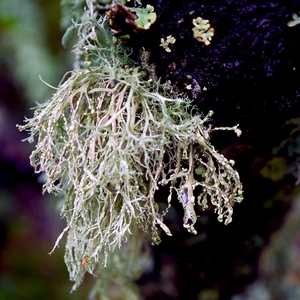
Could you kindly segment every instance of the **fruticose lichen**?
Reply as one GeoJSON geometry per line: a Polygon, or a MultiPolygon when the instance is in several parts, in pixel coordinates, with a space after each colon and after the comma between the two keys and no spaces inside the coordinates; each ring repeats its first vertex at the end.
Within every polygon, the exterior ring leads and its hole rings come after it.
{"type": "MultiPolygon", "coordinates": [[[[214,129],[208,123],[212,115],[203,116],[194,111],[187,97],[174,93],[169,85],[149,80],[146,70],[131,61],[121,43],[117,44],[107,29],[106,18],[95,14],[93,1],[87,0],[87,6],[80,22],[72,24],[78,32],[78,43],[75,48],[77,68],[66,75],[50,100],[37,106],[33,115],[20,129],[29,131],[28,142],[33,142],[37,137],[37,144],[30,157],[30,161],[36,173],[46,172],[46,181],[43,187],[44,192],[57,194],[63,191],[65,199],[61,214],[67,220],[67,226],[55,244],[57,246],[64,233],[68,234],[65,258],[71,280],[75,281],[74,289],[80,284],[86,271],[93,274],[97,269],[112,263],[125,253],[132,253],[138,249],[137,244],[141,243],[136,232],[144,232],[151,236],[153,243],[160,243],[159,227],[168,235],[172,234],[162,219],[169,209],[161,212],[154,198],[160,187],[169,186],[169,196],[165,200],[169,208],[175,196],[184,209],[183,226],[196,235],[195,225],[197,218],[195,208],[196,202],[203,210],[211,204],[215,209],[219,220],[226,224],[231,223],[234,203],[242,201],[242,186],[237,172],[233,168],[233,163],[217,152],[210,143],[210,134],[214,129]]],[[[130,260],[126,255],[125,271],[132,272],[137,255],[130,260]]],[[[238,127],[218,129],[232,130],[239,134],[238,127]]]]}

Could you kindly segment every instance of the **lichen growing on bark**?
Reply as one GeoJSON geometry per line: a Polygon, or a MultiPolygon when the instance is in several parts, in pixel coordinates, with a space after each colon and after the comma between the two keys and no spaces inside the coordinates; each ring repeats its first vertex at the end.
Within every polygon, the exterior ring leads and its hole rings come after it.
{"type": "Polygon", "coordinates": [[[206,46],[210,45],[212,38],[214,35],[214,28],[211,27],[209,21],[203,19],[200,17],[193,19],[193,23],[194,27],[192,29],[194,38],[198,40],[199,42],[203,42],[206,46]]]}
{"type": "MultiPolygon", "coordinates": [[[[62,214],[68,225],[54,246],[57,246],[64,233],[68,233],[65,258],[71,280],[75,281],[74,289],[80,284],[86,271],[94,274],[97,267],[106,266],[114,249],[120,249],[138,228],[151,236],[153,243],[160,243],[159,227],[168,235],[172,234],[162,219],[169,209],[161,212],[155,200],[156,192],[163,186],[169,186],[169,196],[165,201],[170,206],[174,195],[182,205],[184,212],[183,226],[196,235],[195,225],[197,218],[195,208],[196,202],[205,210],[210,202],[218,216],[218,220],[227,224],[231,222],[234,203],[242,201],[242,187],[238,174],[232,167],[233,163],[216,151],[210,142],[210,134],[214,129],[208,123],[213,113],[204,116],[194,111],[187,97],[174,93],[169,85],[149,80],[146,70],[130,60],[126,51],[121,44],[117,44],[107,29],[106,19],[96,14],[92,2],[88,0],[86,9],[80,23],[72,25],[78,30],[78,43],[75,49],[78,68],[68,74],[59,86],[50,100],[36,107],[34,114],[20,129],[30,131],[28,141],[33,142],[37,137],[37,145],[30,158],[31,163],[37,173],[45,172],[47,178],[43,188],[44,192],[57,194],[62,191],[66,194],[62,214]]],[[[232,130],[239,134],[238,127],[218,129],[225,130],[232,130]]]]}

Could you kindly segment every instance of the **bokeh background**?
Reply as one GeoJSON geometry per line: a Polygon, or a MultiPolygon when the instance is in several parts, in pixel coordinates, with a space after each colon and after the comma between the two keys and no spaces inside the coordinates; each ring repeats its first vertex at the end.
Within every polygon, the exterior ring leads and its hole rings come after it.
{"type": "Polygon", "coordinates": [[[29,163],[29,155],[34,146],[22,141],[28,135],[24,132],[20,133],[15,124],[22,124],[25,116],[30,117],[34,113],[30,108],[35,106],[35,102],[42,102],[50,97],[54,90],[42,82],[39,77],[50,85],[57,86],[65,71],[70,70],[72,66],[72,56],[69,49],[65,49],[61,45],[62,30],[61,21],[62,14],[59,0],[48,1],[42,0],[0,1],[0,296],[0,300],[21,299],[86,299],[90,288],[89,281],[75,293],[70,294],[72,284],[69,280],[66,268],[63,261],[64,244],[51,255],[47,254],[51,251],[57,237],[66,224],[59,216],[59,200],[49,195],[42,196],[40,178],[34,175],[33,170],[29,163]]]}
{"type": "MultiPolygon", "coordinates": [[[[172,209],[166,220],[174,235],[170,238],[165,236],[161,245],[153,247],[150,266],[137,284],[144,299],[239,300],[291,300],[300,299],[300,192],[298,186],[300,179],[299,155],[300,151],[300,118],[294,118],[270,128],[267,137],[255,132],[240,141],[232,140],[231,145],[222,145],[221,150],[226,156],[235,158],[245,187],[245,201],[235,208],[233,223],[227,226],[218,223],[212,211],[205,212],[199,211],[201,217],[197,225],[198,235],[193,237],[182,229],[182,214],[179,206],[172,209]]],[[[63,261],[64,243],[50,256],[51,251],[57,237],[65,226],[65,221],[60,219],[59,210],[62,201],[50,195],[41,195],[41,179],[34,174],[28,158],[34,146],[21,141],[27,137],[26,133],[17,131],[16,124],[22,124],[25,116],[30,117],[33,112],[30,108],[50,97],[54,90],[50,86],[57,86],[64,73],[72,68],[72,58],[71,49],[61,47],[61,40],[64,30],[61,22],[62,16],[59,0],[11,0],[0,2],[0,300],[23,299],[87,299],[94,280],[88,276],[81,287],[74,293],[70,294],[72,284],[68,279],[67,271],[63,261]]]]}

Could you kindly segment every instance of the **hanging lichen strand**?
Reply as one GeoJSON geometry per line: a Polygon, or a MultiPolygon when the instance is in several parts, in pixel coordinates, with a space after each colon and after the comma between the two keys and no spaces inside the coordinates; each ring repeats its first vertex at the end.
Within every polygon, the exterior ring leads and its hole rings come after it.
{"type": "MultiPolygon", "coordinates": [[[[32,143],[37,136],[37,145],[30,158],[31,163],[37,173],[45,172],[47,178],[43,188],[44,192],[57,194],[62,190],[65,194],[65,200],[62,212],[67,221],[67,227],[63,233],[68,232],[65,258],[71,280],[75,281],[74,289],[79,285],[86,270],[92,274],[99,262],[105,266],[110,253],[124,242],[133,229],[137,226],[152,236],[153,243],[159,243],[158,227],[162,228],[166,234],[172,235],[163,221],[163,217],[167,212],[160,213],[159,208],[155,201],[155,194],[159,187],[166,185],[170,187],[169,198],[164,200],[171,206],[171,197],[181,202],[184,210],[183,226],[196,235],[194,227],[197,217],[194,209],[195,203],[206,209],[210,200],[220,220],[227,224],[231,221],[234,203],[242,201],[242,188],[238,174],[232,167],[233,163],[217,152],[209,141],[210,132],[214,130],[206,124],[211,116],[190,115],[191,108],[189,100],[173,93],[169,86],[149,79],[143,69],[132,62],[120,46],[115,46],[113,39],[105,28],[105,21],[93,12],[92,1],[87,1],[88,6],[80,24],[74,24],[78,31],[79,40],[76,51],[81,68],[70,73],[57,89],[51,100],[36,107],[33,118],[26,120],[26,125],[18,127],[22,130],[28,130],[30,135],[28,141],[32,143]],[[198,194],[193,193],[196,186],[198,194]]],[[[234,131],[239,134],[237,127],[221,129],[234,131]]]]}

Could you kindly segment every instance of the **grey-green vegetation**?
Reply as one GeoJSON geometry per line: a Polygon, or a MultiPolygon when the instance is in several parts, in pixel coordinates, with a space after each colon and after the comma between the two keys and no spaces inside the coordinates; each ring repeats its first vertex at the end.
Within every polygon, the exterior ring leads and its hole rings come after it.
{"type": "Polygon", "coordinates": [[[162,84],[149,75],[146,68],[131,61],[121,42],[117,42],[108,32],[106,19],[96,11],[92,0],[87,0],[83,16],[71,26],[78,34],[78,42],[74,49],[75,55],[75,69],[64,77],[51,99],[37,106],[33,117],[26,120],[26,124],[18,127],[29,132],[28,142],[38,141],[30,159],[36,173],[45,172],[47,178],[42,191],[57,194],[63,192],[65,197],[62,215],[67,221],[67,226],[55,244],[57,246],[64,233],[68,235],[66,247],[65,260],[71,280],[75,281],[74,289],[80,284],[86,271],[93,274],[104,267],[120,268],[124,274],[135,277],[143,269],[144,263],[137,259],[142,253],[142,244],[148,243],[147,236],[151,237],[153,245],[160,242],[159,232],[161,228],[168,236],[172,234],[163,219],[173,201],[180,201],[184,211],[183,226],[190,232],[196,234],[195,225],[197,218],[195,208],[196,204],[205,209],[211,204],[214,208],[219,220],[226,224],[231,223],[234,203],[242,201],[242,187],[238,174],[233,168],[234,162],[228,160],[216,150],[210,142],[210,133],[215,130],[234,130],[239,136],[240,132],[237,126],[230,128],[212,128],[209,124],[212,113],[206,116],[195,111],[185,94],[177,95],[168,83],[162,84]],[[169,196],[164,200],[168,208],[162,212],[155,200],[156,193],[162,185],[169,187],[169,196]]]}

